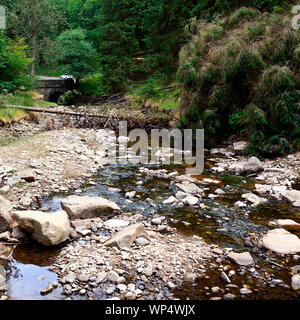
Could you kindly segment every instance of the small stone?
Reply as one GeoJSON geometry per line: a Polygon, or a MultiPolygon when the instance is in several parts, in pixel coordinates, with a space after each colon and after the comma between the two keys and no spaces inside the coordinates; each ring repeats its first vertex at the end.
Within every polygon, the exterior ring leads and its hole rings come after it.
{"type": "Polygon", "coordinates": [[[118,284],[117,287],[121,293],[122,292],[123,292],[127,290],[127,286],[124,284],[118,284]]]}
{"type": "Polygon", "coordinates": [[[221,280],[227,284],[231,283],[231,281],[224,271],[222,271],[220,276],[221,280]]]}
{"type": "Polygon", "coordinates": [[[129,300],[135,300],[136,299],[136,295],[132,292],[127,292],[127,294],[125,296],[126,299],[129,300]]]}
{"type": "Polygon", "coordinates": [[[52,292],[54,289],[53,285],[49,285],[46,289],[40,291],[41,296],[42,295],[46,295],[52,292]]]}
{"type": "Polygon", "coordinates": [[[220,290],[220,288],[216,286],[211,288],[211,292],[214,294],[219,292],[220,290]]]}
{"type": "Polygon", "coordinates": [[[82,295],[86,294],[86,289],[81,289],[79,292],[80,295],[82,295]]]}
{"type": "Polygon", "coordinates": [[[116,283],[118,282],[119,277],[118,273],[117,273],[114,271],[109,271],[106,278],[107,278],[108,281],[116,283]]]}
{"type": "Polygon", "coordinates": [[[248,294],[252,293],[252,291],[246,288],[241,288],[240,291],[241,294],[248,294]]]}
{"type": "Polygon", "coordinates": [[[228,293],[224,295],[223,298],[225,300],[231,300],[235,299],[235,295],[230,293],[228,293]]]}

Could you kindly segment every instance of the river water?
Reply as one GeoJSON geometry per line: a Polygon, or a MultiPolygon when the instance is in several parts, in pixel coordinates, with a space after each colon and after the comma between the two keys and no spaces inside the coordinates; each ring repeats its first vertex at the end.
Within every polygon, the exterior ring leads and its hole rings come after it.
{"type": "MultiPolygon", "coordinates": [[[[226,193],[226,197],[214,199],[204,199],[203,203],[208,207],[203,210],[186,206],[181,208],[163,204],[163,201],[176,193],[175,187],[168,181],[146,176],[139,172],[140,165],[121,165],[115,164],[107,167],[94,177],[91,185],[88,181],[81,189],[81,195],[100,196],[116,202],[124,211],[148,215],[154,211],[169,218],[170,225],[186,236],[196,235],[204,238],[206,242],[216,244],[224,248],[232,248],[236,251],[249,251],[244,242],[245,237],[252,233],[261,233],[270,229],[269,222],[275,219],[292,219],[300,223],[299,209],[294,208],[290,205],[273,199],[258,207],[248,209],[246,218],[244,209],[234,208],[234,203],[240,199],[243,193],[254,190],[255,181],[225,174],[220,175],[212,174],[209,170],[211,164],[207,162],[204,174],[198,177],[199,181],[204,177],[221,181],[220,184],[199,185],[199,187],[209,189],[205,192],[211,193],[216,189],[221,187],[226,193]],[[137,196],[132,203],[126,202],[125,193],[129,191],[137,191],[137,196]],[[108,188],[119,188],[122,192],[111,192],[108,188]],[[154,199],[154,205],[145,200],[148,198],[154,199]],[[141,180],[143,184],[136,184],[141,180]]],[[[8,267],[9,273],[7,283],[9,287],[7,294],[10,299],[65,299],[60,286],[50,294],[43,296],[39,292],[58,279],[56,274],[48,270],[63,246],[53,249],[48,249],[33,243],[11,246],[10,256],[13,258],[8,267]]],[[[174,291],[177,297],[183,299],[208,299],[205,287],[222,286],[217,269],[212,269],[208,274],[207,278],[197,279],[195,283],[185,283],[181,288],[174,291]]],[[[257,279],[251,278],[249,283],[253,287],[259,288],[249,298],[254,299],[300,299],[300,294],[292,290],[276,286],[271,290],[260,286],[257,279]]],[[[290,284],[290,270],[297,263],[290,257],[277,258],[276,262],[287,269],[276,268],[259,256],[254,256],[259,267],[273,274],[275,278],[282,279],[286,284],[290,284]]],[[[65,193],[63,194],[55,194],[44,200],[41,206],[51,206],[51,211],[56,211],[60,209],[60,200],[71,194],[65,193]]],[[[175,169],[180,173],[184,173],[184,166],[153,166],[147,166],[152,169],[159,169],[164,168],[171,172],[175,169]]],[[[238,284],[243,282],[243,276],[238,274],[234,283],[238,284]]],[[[300,236],[298,229],[292,231],[300,236]]],[[[83,299],[83,297],[77,296],[73,299],[83,299]]]]}

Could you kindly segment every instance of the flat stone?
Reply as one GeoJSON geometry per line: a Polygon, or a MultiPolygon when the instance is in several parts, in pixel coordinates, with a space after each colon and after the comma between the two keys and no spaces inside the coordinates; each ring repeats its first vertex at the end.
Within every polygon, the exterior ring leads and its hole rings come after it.
{"type": "Polygon", "coordinates": [[[192,183],[180,183],[175,185],[182,190],[184,192],[190,194],[197,194],[202,192],[202,189],[201,189],[196,185],[192,183]]]}
{"type": "Polygon", "coordinates": [[[278,219],[277,221],[276,219],[276,223],[279,227],[292,226],[300,226],[300,224],[294,221],[295,220],[287,219],[278,219]]]}
{"type": "Polygon", "coordinates": [[[239,141],[235,143],[233,143],[233,150],[238,153],[241,153],[245,151],[249,145],[249,143],[245,141],[239,141]]]}
{"type": "Polygon", "coordinates": [[[120,209],[117,204],[109,200],[102,198],[98,197],[94,197],[82,196],[84,197],[76,196],[70,196],[60,202],[63,209],[67,212],[70,217],[75,218],[82,218],[84,219],[104,216],[110,214],[115,214],[120,213],[120,209]]]}
{"type": "Polygon", "coordinates": [[[172,204],[178,200],[173,196],[172,196],[170,197],[164,201],[163,200],[163,204],[172,204]]]}
{"type": "Polygon", "coordinates": [[[262,239],[262,245],[266,248],[277,253],[284,254],[294,254],[300,252],[300,239],[295,235],[291,233],[284,229],[280,228],[281,229],[276,229],[269,231],[268,232],[266,236],[262,239]]]}
{"type": "Polygon", "coordinates": [[[252,292],[252,291],[246,288],[241,288],[240,291],[240,293],[244,295],[245,294],[251,294],[252,292]]]}
{"type": "Polygon", "coordinates": [[[223,296],[224,301],[225,300],[231,300],[235,299],[235,295],[230,293],[226,294],[223,296]]]}
{"type": "Polygon", "coordinates": [[[267,199],[266,199],[259,197],[256,195],[252,193],[245,193],[247,194],[243,194],[242,197],[243,198],[252,203],[254,205],[252,206],[257,206],[263,203],[267,202],[267,199]]]}
{"type": "Polygon", "coordinates": [[[144,237],[140,237],[136,239],[135,242],[137,245],[144,246],[150,244],[150,241],[144,238],[144,237]]]}
{"type": "Polygon", "coordinates": [[[145,228],[144,224],[140,223],[139,224],[135,224],[127,227],[118,232],[112,236],[110,240],[107,241],[104,245],[109,247],[116,246],[120,249],[127,248],[131,247],[131,246],[135,240],[137,238],[142,235],[145,235],[145,228]]]}
{"type": "Polygon", "coordinates": [[[239,265],[243,266],[247,266],[251,265],[255,263],[250,253],[249,252],[245,252],[241,253],[230,252],[228,255],[229,258],[239,265]]]}
{"type": "Polygon", "coordinates": [[[129,225],[129,221],[122,220],[118,219],[111,219],[109,220],[105,222],[104,221],[104,226],[110,228],[120,228],[127,227],[129,225]]]}
{"type": "Polygon", "coordinates": [[[36,174],[33,170],[29,169],[28,170],[24,170],[19,172],[17,172],[17,176],[26,181],[27,182],[34,182],[36,178],[36,174]]]}
{"type": "Polygon", "coordinates": [[[290,202],[294,203],[295,202],[300,202],[300,190],[289,190],[285,192],[282,195],[282,197],[290,202]]]}

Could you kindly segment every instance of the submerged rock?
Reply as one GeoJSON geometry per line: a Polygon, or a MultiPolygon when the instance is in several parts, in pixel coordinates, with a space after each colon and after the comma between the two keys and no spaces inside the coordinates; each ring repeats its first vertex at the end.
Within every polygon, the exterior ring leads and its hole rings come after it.
{"type": "Polygon", "coordinates": [[[84,218],[82,219],[98,217],[103,215],[116,214],[121,211],[118,205],[111,201],[103,198],[98,197],[80,196],[70,196],[60,202],[63,209],[67,212],[70,217],[75,218],[84,218]]]}
{"type": "Polygon", "coordinates": [[[46,246],[51,246],[56,245],[63,242],[68,238],[70,231],[70,224],[67,213],[65,211],[61,211],[53,213],[49,213],[38,211],[17,211],[12,213],[12,216],[15,221],[17,221],[20,227],[29,233],[34,240],[46,246]]]}
{"type": "Polygon", "coordinates": [[[282,254],[294,254],[300,252],[300,239],[295,235],[289,232],[284,229],[280,228],[281,229],[276,229],[269,231],[268,232],[266,236],[262,239],[262,246],[274,252],[282,254]]]}

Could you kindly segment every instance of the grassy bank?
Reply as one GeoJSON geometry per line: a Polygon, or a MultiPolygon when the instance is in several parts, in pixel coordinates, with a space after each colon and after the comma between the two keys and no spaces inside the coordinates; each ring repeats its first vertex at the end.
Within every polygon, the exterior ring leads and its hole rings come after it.
{"type": "Polygon", "coordinates": [[[18,109],[10,108],[9,105],[23,106],[28,107],[38,107],[45,108],[57,105],[56,104],[40,100],[41,97],[35,92],[20,92],[13,94],[4,94],[0,95],[0,122],[4,124],[8,124],[13,122],[17,122],[25,118],[31,121],[32,114],[22,110],[18,109]]]}

